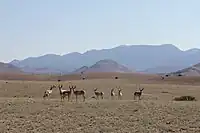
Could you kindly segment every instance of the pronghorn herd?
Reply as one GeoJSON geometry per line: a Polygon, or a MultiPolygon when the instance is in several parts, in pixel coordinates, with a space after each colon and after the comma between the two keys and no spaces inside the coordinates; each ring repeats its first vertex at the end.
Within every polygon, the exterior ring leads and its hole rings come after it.
{"type": "MultiPolygon", "coordinates": [[[[81,96],[83,100],[83,102],[85,101],[86,97],[86,91],[82,89],[76,90],[76,85],[71,85],[68,90],[63,89],[63,85],[58,85],[58,87],[60,95],[61,100],[62,102],[65,98],[66,96],[68,99],[68,101],[70,101],[72,95],[73,94],[75,95],[76,101],[77,103],[78,97],[79,96],[81,96]]],[[[122,94],[122,89],[120,87],[116,87],[117,90],[118,88],[118,92],[116,93],[115,94],[115,89],[113,88],[111,89],[110,94],[111,99],[114,100],[116,95],[118,98],[118,100],[122,100],[123,92],[122,94]]],[[[100,91],[99,92],[97,88],[94,88],[94,96],[91,97],[94,98],[98,100],[99,100],[99,96],[102,99],[104,99],[104,92],[100,91]]],[[[137,96],[139,100],[141,100],[141,96],[144,89],[145,88],[140,88],[140,87],[139,85],[139,89],[136,84],[136,88],[138,88],[139,90],[140,91],[135,91],[133,94],[134,98],[134,100],[137,96]]],[[[58,88],[54,85],[50,86],[50,89],[46,90],[44,93],[43,97],[44,99],[48,97],[52,94],[53,90],[53,88],[58,88]]]]}

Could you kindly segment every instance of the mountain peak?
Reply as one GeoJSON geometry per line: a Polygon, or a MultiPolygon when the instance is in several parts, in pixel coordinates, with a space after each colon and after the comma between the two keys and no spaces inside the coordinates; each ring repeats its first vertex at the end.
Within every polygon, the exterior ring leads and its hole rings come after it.
{"type": "Polygon", "coordinates": [[[103,59],[105,60],[101,60],[97,62],[88,69],[87,72],[126,72],[124,73],[129,72],[133,72],[126,67],[122,65],[117,63],[116,61],[109,59],[103,59]]]}
{"type": "Polygon", "coordinates": [[[162,44],[158,46],[168,49],[170,49],[181,50],[179,48],[172,44],[162,44]]]}
{"type": "Polygon", "coordinates": [[[117,62],[111,59],[105,59],[101,60],[95,63],[98,64],[106,64],[104,63],[113,64],[119,64],[117,62]]]}

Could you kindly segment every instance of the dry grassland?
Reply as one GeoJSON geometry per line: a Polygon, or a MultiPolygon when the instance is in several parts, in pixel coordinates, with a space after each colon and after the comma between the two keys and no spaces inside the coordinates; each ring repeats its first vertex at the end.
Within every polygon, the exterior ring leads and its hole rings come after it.
{"type": "MultiPolygon", "coordinates": [[[[139,81],[125,78],[116,80],[112,79],[101,79],[79,80],[71,80],[70,82],[80,88],[84,88],[86,91],[86,100],[84,103],[80,97],[78,104],[75,102],[75,98],[73,96],[73,102],[68,102],[67,99],[61,104],[60,99],[59,92],[57,88],[53,90],[53,93],[48,100],[43,100],[42,97],[45,90],[51,85],[56,84],[59,82],[49,81],[7,81],[0,81],[0,132],[3,133],[137,133],[162,133],[173,132],[177,133],[181,132],[190,133],[200,133],[200,86],[191,84],[185,85],[181,85],[180,79],[178,84],[173,83],[168,83],[164,81],[143,80],[139,81]],[[110,93],[111,88],[115,87],[119,85],[122,89],[123,95],[123,100],[111,100],[110,93]],[[191,102],[176,102],[172,100],[175,96],[189,95],[197,97],[197,101],[191,102]],[[141,101],[133,100],[133,92],[136,91],[136,83],[140,83],[144,90],[141,101]],[[98,101],[90,97],[94,95],[93,90],[94,86],[105,93],[105,99],[98,101]]],[[[61,81],[65,89],[68,89],[69,81],[61,81]]]]}

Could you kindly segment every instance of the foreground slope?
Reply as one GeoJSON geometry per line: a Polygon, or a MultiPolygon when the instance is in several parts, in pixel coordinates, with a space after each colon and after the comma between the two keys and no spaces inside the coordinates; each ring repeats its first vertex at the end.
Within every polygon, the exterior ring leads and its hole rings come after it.
{"type": "MultiPolygon", "coordinates": [[[[56,82],[36,82],[32,81],[28,82],[20,81],[10,81],[6,84],[5,81],[0,81],[0,85],[3,89],[0,89],[0,132],[16,133],[25,133],[29,132],[46,133],[64,132],[75,133],[79,132],[82,133],[109,133],[113,132],[115,133],[138,132],[142,133],[147,132],[151,133],[162,132],[173,132],[177,133],[181,132],[192,133],[200,133],[200,104],[199,100],[200,95],[198,86],[189,85],[165,84],[151,84],[143,83],[143,81],[137,81],[130,79],[121,79],[117,80],[111,79],[100,79],[96,80],[81,80],[71,81],[71,83],[77,85],[77,89],[84,88],[87,94],[86,97],[86,102],[82,102],[81,96],[76,104],[74,95],[72,95],[72,102],[67,102],[67,100],[60,102],[59,89],[54,89],[52,94],[49,100],[43,100],[42,96],[45,90],[49,88],[50,85],[58,83],[56,82]],[[119,86],[123,89],[123,99],[118,101],[116,96],[114,101],[110,99],[110,89],[114,87],[119,86]],[[184,94],[195,96],[198,101],[192,102],[175,102],[171,99],[177,96],[186,95],[184,94]],[[136,85],[139,82],[144,89],[141,101],[133,100],[133,96],[132,93],[137,90],[136,85]],[[97,100],[90,98],[94,95],[93,88],[98,87],[99,91],[103,91],[105,94],[104,100],[97,100]]],[[[61,82],[66,90],[68,88],[69,82],[61,82]]]]}

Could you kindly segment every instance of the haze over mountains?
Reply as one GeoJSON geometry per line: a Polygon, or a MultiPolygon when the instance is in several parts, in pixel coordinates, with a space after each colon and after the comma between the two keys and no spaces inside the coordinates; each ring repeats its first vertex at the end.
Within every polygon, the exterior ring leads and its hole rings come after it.
{"type": "Polygon", "coordinates": [[[186,68],[196,64],[200,62],[200,50],[195,48],[196,49],[192,49],[185,51],[183,51],[171,44],[165,44],[161,45],[132,45],[130,46],[124,45],[110,49],[95,50],[91,50],[86,52],[82,54],[77,52],[71,53],[61,56],[62,55],[48,54],[43,56],[37,57],[32,57],[22,60],[15,60],[9,63],[20,68],[24,71],[27,72],[50,73],[66,73],[73,72],[80,68],[84,66],[87,67],[94,65],[97,62],[105,59],[109,59],[115,61],[119,64],[125,66],[129,70],[140,71],[150,73],[156,73],[171,72],[186,68]]]}

